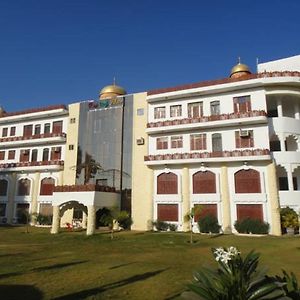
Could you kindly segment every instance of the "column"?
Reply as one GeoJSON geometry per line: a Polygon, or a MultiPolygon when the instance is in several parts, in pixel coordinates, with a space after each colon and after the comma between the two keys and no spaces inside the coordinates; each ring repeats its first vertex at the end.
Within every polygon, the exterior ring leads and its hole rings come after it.
{"type": "Polygon", "coordinates": [[[223,221],[222,219],[224,234],[228,234],[232,233],[231,222],[231,217],[230,196],[229,188],[228,175],[228,167],[226,166],[222,166],[221,169],[221,173],[220,180],[221,182],[220,187],[221,199],[222,207],[222,211],[223,221]]]}
{"type": "Polygon", "coordinates": [[[89,235],[93,235],[95,231],[96,212],[95,206],[93,205],[89,205],[88,208],[87,226],[87,229],[86,234],[89,235]]]}
{"type": "Polygon", "coordinates": [[[267,174],[266,178],[267,180],[266,184],[268,187],[269,194],[268,197],[269,202],[269,206],[271,210],[271,230],[270,234],[276,235],[277,236],[281,235],[280,211],[279,197],[278,192],[277,182],[276,171],[275,163],[273,162],[267,166],[267,174]]]}
{"type": "Polygon", "coordinates": [[[7,215],[6,213],[8,223],[12,223],[14,215],[14,209],[16,190],[17,178],[16,173],[12,173],[9,177],[9,183],[8,181],[9,186],[8,193],[8,200],[6,209],[7,211],[7,215]]]}
{"type": "Polygon", "coordinates": [[[52,223],[51,234],[57,234],[59,232],[60,220],[60,210],[59,206],[53,206],[53,219],[52,223]]]}
{"type": "MultiPolygon", "coordinates": [[[[31,214],[36,214],[38,210],[38,195],[40,183],[40,174],[41,173],[37,172],[34,174],[33,187],[32,192],[33,190],[32,197],[31,210],[31,214]]],[[[34,226],[36,223],[36,217],[32,217],[31,221],[34,226]]]]}
{"type": "Polygon", "coordinates": [[[299,103],[295,103],[294,110],[295,108],[295,119],[299,120],[300,118],[300,110],[299,103]]]}
{"type": "Polygon", "coordinates": [[[285,140],[285,136],[282,134],[278,134],[278,137],[280,141],[280,147],[281,151],[285,152],[286,151],[285,140]]]}
{"type": "Polygon", "coordinates": [[[185,167],[182,170],[182,217],[183,223],[182,230],[185,231],[191,230],[193,228],[190,228],[190,223],[184,221],[184,216],[188,213],[189,213],[191,208],[190,199],[189,179],[189,168],[185,167]]]}
{"type": "Polygon", "coordinates": [[[87,228],[87,214],[84,210],[83,212],[82,221],[82,228],[85,229],[87,228]]]}
{"type": "Polygon", "coordinates": [[[281,99],[277,99],[277,109],[278,117],[283,117],[283,114],[282,103],[281,99]]]}
{"type": "Polygon", "coordinates": [[[289,165],[285,168],[287,172],[288,184],[289,191],[293,191],[294,189],[293,182],[292,169],[290,165],[289,165]]]}

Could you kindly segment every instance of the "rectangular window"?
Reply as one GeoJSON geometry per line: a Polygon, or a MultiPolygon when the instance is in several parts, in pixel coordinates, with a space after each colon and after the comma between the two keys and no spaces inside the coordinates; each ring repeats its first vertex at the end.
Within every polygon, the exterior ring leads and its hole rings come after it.
{"type": "Polygon", "coordinates": [[[207,149],[206,142],[206,134],[192,134],[190,137],[190,149],[193,150],[205,150],[207,149]]]}
{"type": "Polygon", "coordinates": [[[157,219],[160,221],[178,221],[178,205],[176,204],[158,204],[157,207],[157,219]]]}
{"type": "Polygon", "coordinates": [[[8,153],[8,159],[11,160],[15,159],[15,150],[9,150],[8,153]]]}
{"type": "Polygon", "coordinates": [[[74,150],[74,145],[72,144],[73,145],[69,145],[69,150],[74,150]]]}
{"type": "Polygon", "coordinates": [[[44,148],[43,150],[42,161],[49,161],[49,149],[48,148],[44,148]]]}
{"type": "Polygon", "coordinates": [[[159,137],[161,138],[157,138],[156,141],[156,146],[157,150],[168,149],[168,137],[159,137]]]}
{"type": "Polygon", "coordinates": [[[51,127],[50,123],[46,123],[45,125],[44,123],[44,133],[50,133],[50,129],[51,127]]]}
{"type": "Polygon", "coordinates": [[[262,221],[263,221],[263,209],[261,204],[238,204],[236,205],[237,213],[237,220],[242,220],[247,218],[254,219],[258,219],[262,221]]]}
{"type": "Polygon", "coordinates": [[[188,116],[189,118],[193,118],[202,117],[203,115],[203,102],[196,102],[194,103],[189,103],[188,106],[188,116]]]}
{"type": "Polygon", "coordinates": [[[181,136],[172,136],[171,139],[171,148],[182,148],[183,146],[183,137],[181,136]]]}
{"type": "Polygon", "coordinates": [[[222,144],[222,135],[219,133],[216,133],[212,134],[212,152],[221,152],[223,151],[222,144]]]}
{"type": "Polygon", "coordinates": [[[104,178],[106,179],[96,179],[96,185],[101,186],[108,186],[108,179],[104,178]]]}
{"type": "Polygon", "coordinates": [[[21,150],[20,153],[20,162],[27,162],[29,161],[30,151],[29,149],[23,149],[25,150],[21,150]]]}
{"type": "Polygon", "coordinates": [[[254,147],[254,141],[253,134],[253,130],[241,130],[235,132],[236,146],[236,148],[250,148],[254,147]]]}
{"type": "Polygon", "coordinates": [[[37,149],[33,149],[31,155],[31,160],[32,162],[36,162],[38,157],[38,150],[37,149]]]}
{"type": "Polygon", "coordinates": [[[170,106],[170,117],[181,117],[182,113],[182,106],[180,105],[172,105],[174,106],[170,106]]]}
{"type": "Polygon", "coordinates": [[[62,129],[63,123],[62,121],[56,121],[54,122],[53,123],[53,127],[52,132],[55,133],[62,133],[62,129]]]}
{"type": "Polygon", "coordinates": [[[16,127],[14,126],[10,128],[10,136],[15,136],[16,132],[16,127]]]}
{"type": "Polygon", "coordinates": [[[289,190],[288,183],[288,178],[286,177],[280,177],[278,178],[279,184],[279,190],[289,190]]]}
{"type": "Polygon", "coordinates": [[[219,115],[220,113],[220,102],[218,101],[214,101],[210,103],[211,113],[211,115],[219,115]]]}
{"type": "Polygon", "coordinates": [[[34,135],[39,135],[41,132],[41,126],[42,125],[39,124],[35,125],[34,130],[34,135]]]}
{"type": "Polygon", "coordinates": [[[60,160],[61,158],[61,147],[52,147],[51,152],[51,160],[60,160]]]}
{"type": "Polygon", "coordinates": [[[8,133],[8,128],[3,128],[2,131],[2,137],[7,137],[8,133]]]}
{"type": "Polygon", "coordinates": [[[76,118],[70,118],[70,122],[71,124],[75,124],[76,122],[76,118]]]}
{"type": "Polygon", "coordinates": [[[234,113],[241,113],[251,111],[251,100],[249,94],[248,96],[234,97],[233,99],[234,109],[234,113]]]}
{"type": "Polygon", "coordinates": [[[23,128],[23,136],[26,137],[32,136],[32,133],[33,125],[25,125],[23,128]]]}
{"type": "Polygon", "coordinates": [[[0,160],[4,160],[5,158],[5,151],[0,151],[0,160]]]}
{"type": "Polygon", "coordinates": [[[156,119],[165,118],[166,116],[166,108],[164,107],[158,107],[154,108],[154,119],[156,119]]]}
{"type": "Polygon", "coordinates": [[[144,114],[144,109],[142,108],[138,108],[137,111],[137,115],[139,116],[143,116],[144,114]]]}
{"type": "Polygon", "coordinates": [[[6,215],[6,204],[4,203],[0,203],[0,217],[5,217],[6,215]]]}

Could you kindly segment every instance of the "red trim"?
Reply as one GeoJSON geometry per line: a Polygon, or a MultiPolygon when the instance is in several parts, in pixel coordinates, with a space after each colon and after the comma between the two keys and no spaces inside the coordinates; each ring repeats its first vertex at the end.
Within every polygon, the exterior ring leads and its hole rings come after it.
{"type": "Polygon", "coordinates": [[[296,71],[283,71],[281,72],[267,72],[255,74],[248,74],[244,76],[242,76],[238,78],[226,78],[206,81],[189,84],[181,85],[173,87],[157,89],[151,90],[147,92],[147,95],[151,95],[160,94],[177,91],[190,89],[209,86],[218,85],[236,82],[249,80],[254,79],[268,77],[300,77],[300,72],[296,71]]]}

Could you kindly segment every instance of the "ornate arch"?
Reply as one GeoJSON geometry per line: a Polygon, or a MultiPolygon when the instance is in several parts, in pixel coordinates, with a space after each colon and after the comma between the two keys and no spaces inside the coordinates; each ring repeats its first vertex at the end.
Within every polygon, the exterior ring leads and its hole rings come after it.
{"type": "Polygon", "coordinates": [[[161,173],[161,174],[157,176],[157,194],[178,194],[178,176],[175,174],[171,172],[169,173],[161,173]]]}

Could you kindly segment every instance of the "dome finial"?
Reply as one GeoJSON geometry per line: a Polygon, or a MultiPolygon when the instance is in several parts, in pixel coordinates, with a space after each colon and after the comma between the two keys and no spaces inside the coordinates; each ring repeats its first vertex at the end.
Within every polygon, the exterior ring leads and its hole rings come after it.
{"type": "Polygon", "coordinates": [[[251,74],[251,72],[248,66],[242,63],[241,64],[241,59],[239,55],[238,60],[238,64],[233,67],[230,74],[230,78],[238,78],[246,75],[251,74]]]}
{"type": "Polygon", "coordinates": [[[115,87],[116,83],[116,77],[114,75],[113,80],[113,84],[115,87]]]}
{"type": "Polygon", "coordinates": [[[238,60],[238,64],[241,64],[241,57],[239,55],[238,60]]]}

